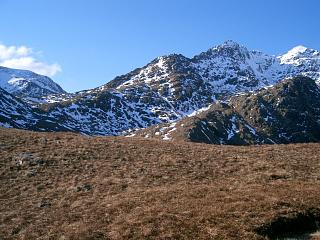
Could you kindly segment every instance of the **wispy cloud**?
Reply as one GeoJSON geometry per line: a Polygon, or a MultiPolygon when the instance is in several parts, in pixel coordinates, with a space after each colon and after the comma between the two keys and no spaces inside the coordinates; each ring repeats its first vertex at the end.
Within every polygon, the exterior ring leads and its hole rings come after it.
{"type": "Polygon", "coordinates": [[[37,56],[32,49],[25,46],[7,46],[0,43],[0,66],[12,68],[30,70],[39,74],[45,75],[51,77],[61,71],[61,67],[58,63],[50,64],[41,61],[37,59],[37,56]]]}

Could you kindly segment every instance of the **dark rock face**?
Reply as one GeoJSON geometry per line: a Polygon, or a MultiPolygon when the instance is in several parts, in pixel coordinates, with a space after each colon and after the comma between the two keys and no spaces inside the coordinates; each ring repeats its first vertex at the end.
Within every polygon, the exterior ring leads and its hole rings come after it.
{"type": "Polygon", "coordinates": [[[207,110],[192,117],[188,117],[177,122],[173,127],[168,124],[159,126],[148,129],[137,131],[136,134],[141,136],[156,137],[168,140],[173,139],[207,143],[241,145],[271,143],[289,143],[316,142],[320,141],[320,89],[312,79],[302,76],[287,79],[272,87],[252,93],[244,94],[231,97],[227,103],[215,103],[207,110]]]}
{"type": "Polygon", "coordinates": [[[195,127],[190,130],[188,137],[191,141],[198,142],[217,144],[221,144],[244,145],[249,144],[257,142],[262,142],[263,138],[258,134],[256,132],[239,113],[235,112],[230,106],[223,104],[217,104],[217,106],[212,107],[203,120],[201,117],[201,120],[196,122],[195,127]]]}
{"type": "Polygon", "coordinates": [[[318,87],[312,79],[305,77],[296,77],[289,80],[285,80],[274,87],[266,90],[261,91],[255,95],[236,97],[231,99],[231,103],[240,114],[252,125],[272,138],[273,141],[277,143],[302,142],[312,142],[320,140],[320,92],[318,87]]]}

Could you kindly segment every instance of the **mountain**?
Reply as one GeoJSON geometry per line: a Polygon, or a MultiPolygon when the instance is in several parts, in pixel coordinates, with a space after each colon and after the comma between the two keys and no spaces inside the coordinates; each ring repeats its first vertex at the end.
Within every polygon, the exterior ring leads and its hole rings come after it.
{"type": "Polygon", "coordinates": [[[180,54],[173,54],[160,57],[155,59],[145,66],[134,70],[127,74],[119,76],[102,86],[94,89],[86,90],[73,94],[59,94],[43,102],[55,102],[53,103],[41,103],[39,107],[40,111],[64,127],[72,131],[90,135],[119,135],[136,129],[145,128],[157,124],[177,121],[210,105],[218,100],[222,101],[228,99],[235,94],[253,91],[273,85],[285,78],[297,75],[304,75],[320,82],[320,60],[318,51],[301,47],[294,48],[286,54],[279,56],[272,56],[256,51],[252,51],[232,41],[228,41],[192,58],[188,58],[180,54]]]}
{"type": "Polygon", "coordinates": [[[53,118],[49,116],[44,112],[39,109],[33,107],[19,98],[14,96],[1,88],[0,89],[0,127],[13,128],[25,129],[37,131],[72,131],[74,130],[65,127],[58,122],[53,118]]]}
{"type": "Polygon", "coordinates": [[[30,71],[26,70],[21,70],[8,68],[0,66],[0,88],[1,88],[17,97],[24,99],[28,101],[36,101],[48,95],[55,94],[64,94],[65,92],[60,86],[48,77],[40,75],[30,71]]]}
{"type": "Polygon", "coordinates": [[[28,128],[30,125],[35,123],[35,118],[33,112],[33,111],[30,106],[12,95],[0,88],[0,126],[5,127],[23,128],[28,128]]]}
{"type": "Polygon", "coordinates": [[[133,134],[138,136],[158,138],[166,140],[178,140],[198,142],[218,144],[229,144],[240,145],[270,143],[287,143],[310,142],[316,142],[320,141],[320,89],[312,79],[302,76],[286,79],[272,87],[266,88],[256,92],[237,95],[232,97],[226,102],[218,102],[211,105],[209,109],[190,117],[187,117],[177,122],[158,125],[147,129],[139,130],[133,134]]]}
{"type": "Polygon", "coordinates": [[[171,122],[176,121],[218,100],[227,99],[235,93],[252,91],[275,84],[286,77],[301,74],[319,80],[320,67],[319,52],[312,50],[305,50],[302,55],[289,53],[278,57],[267,55],[257,51],[250,51],[246,48],[232,41],[228,41],[190,59],[179,54],[174,54],[160,57],[155,59],[145,66],[129,73],[118,77],[104,85],[98,88],[81,92],[68,101],[60,103],[43,106],[49,114],[71,128],[86,134],[101,135],[118,135],[131,129],[142,128],[164,122],[171,122]]]}

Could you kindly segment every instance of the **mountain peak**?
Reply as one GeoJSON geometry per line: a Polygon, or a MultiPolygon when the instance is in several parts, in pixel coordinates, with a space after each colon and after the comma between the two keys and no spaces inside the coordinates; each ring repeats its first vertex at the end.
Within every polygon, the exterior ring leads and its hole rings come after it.
{"type": "Polygon", "coordinates": [[[28,70],[23,70],[4,67],[0,66],[0,87],[6,91],[16,96],[24,98],[40,98],[52,94],[60,94],[65,92],[61,87],[50,78],[33,72],[28,70]]]}
{"type": "Polygon", "coordinates": [[[198,55],[194,56],[194,58],[193,58],[195,61],[207,59],[211,59],[213,57],[217,57],[221,56],[230,58],[229,57],[243,61],[249,54],[249,52],[247,48],[232,40],[228,40],[219,45],[217,45],[211,48],[205,52],[203,52],[198,55]]]}
{"type": "Polygon", "coordinates": [[[220,46],[224,47],[239,48],[240,46],[240,44],[232,40],[227,40],[221,45],[220,46]]]}
{"type": "Polygon", "coordinates": [[[224,49],[237,50],[242,48],[246,48],[245,47],[236,42],[232,40],[227,40],[221,44],[215,46],[209,49],[209,51],[212,50],[226,50],[224,49]]]}
{"type": "Polygon", "coordinates": [[[299,45],[293,48],[283,55],[279,56],[279,58],[281,61],[281,63],[295,63],[296,60],[302,57],[305,58],[310,58],[319,57],[319,55],[320,53],[316,50],[308,48],[302,45],[299,45]]]}
{"type": "Polygon", "coordinates": [[[233,53],[247,54],[249,51],[246,47],[232,40],[228,40],[226,41],[211,50],[216,50],[220,52],[224,52],[228,53],[232,52],[233,53]]]}
{"type": "Polygon", "coordinates": [[[291,49],[288,53],[297,54],[297,53],[301,53],[305,52],[308,48],[306,48],[306,47],[302,45],[299,45],[291,49]]]}
{"type": "Polygon", "coordinates": [[[295,57],[301,54],[306,52],[308,48],[304,47],[306,46],[299,45],[295,47],[290,50],[285,54],[282,56],[287,59],[295,57]]]}
{"type": "Polygon", "coordinates": [[[165,61],[175,59],[186,59],[186,57],[185,56],[181,54],[173,53],[174,54],[163,55],[155,59],[155,61],[165,61]]]}

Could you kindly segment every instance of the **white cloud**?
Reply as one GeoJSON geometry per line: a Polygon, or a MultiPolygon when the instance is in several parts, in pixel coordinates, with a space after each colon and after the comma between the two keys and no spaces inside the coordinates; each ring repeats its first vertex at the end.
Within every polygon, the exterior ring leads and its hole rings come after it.
{"type": "Polygon", "coordinates": [[[61,71],[60,65],[56,63],[52,64],[48,64],[36,59],[36,55],[31,48],[24,46],[7,46],[0,43],[0,66],[12,68],[28,70],[44,75],[51,77],[61,71]]]}

